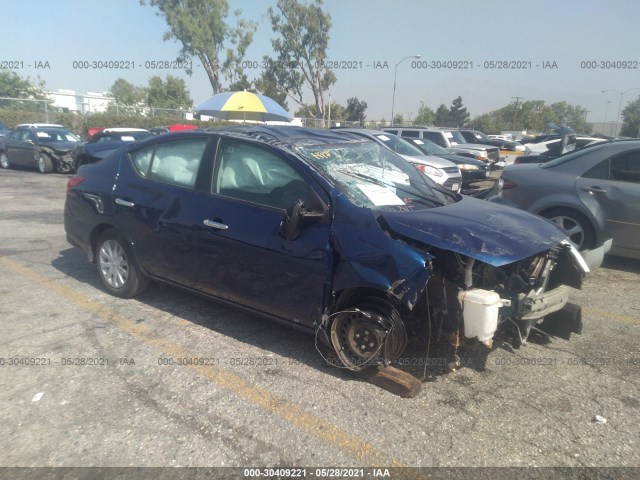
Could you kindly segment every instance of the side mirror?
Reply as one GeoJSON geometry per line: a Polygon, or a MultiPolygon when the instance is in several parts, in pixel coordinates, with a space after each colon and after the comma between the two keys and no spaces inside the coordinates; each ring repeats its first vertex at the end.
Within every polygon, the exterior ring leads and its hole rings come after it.
{"type": "Polygon", "coordinates": [[[300,234],[300,227],[301,211],[303,208],[303,201],[299,199],[286,210],[281,221],[279,231],[280,236],[288,240],[294,240],[300,234]]]}
{"type": "Polygon", "coordinates": [[[280,223],[279,232],[280,236],[288,240],[294,240],[299,234],[304,226],[305,219],[313,219],[320,220],[326,217],[326,211],[315,212],[306,210],[302,200],[298,199],[294,204],[287,208],[280,223]]]}

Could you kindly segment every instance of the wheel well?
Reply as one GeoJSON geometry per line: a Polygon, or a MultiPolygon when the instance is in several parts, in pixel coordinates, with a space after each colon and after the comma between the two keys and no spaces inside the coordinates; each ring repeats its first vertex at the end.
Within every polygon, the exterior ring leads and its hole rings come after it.
{"type": "Polygon", "coordinates": [[[596,233],[595,228],[591,220],[584,214],[578,210],[572,207],[551,207],[543,210],[538,213],[541,216],[548,218],[556,214],[561,214],[563,213],[572,215],[583,222],[588,232],[585,233],[585,238],[587,238],[590,243],[584,246],[587,248],[593,248],[596,238],[596,233]]]}
{"type": "Polygon", "coordinates": [[[348,288],[336,293],[336,300],[334,304],[334,312],[336,312],[347,307],[352,306],[360,302],[367,297],[374,297],[389,302],[394,307],[400,310],[400,306],[395,298],[391,296],[386,292],[371,288],[361,287],[363,288],[348,288]]]}
{"type": "Polygon", "coordinates": [[[108,224],[100,224],[95,227],[91,233],[90,240],[90,246],[92,254],[93,262],[95,262],[96,250],[97,242],[102,233],[107,230],[111,228],[115,229],[112,225],[108,224]]]}

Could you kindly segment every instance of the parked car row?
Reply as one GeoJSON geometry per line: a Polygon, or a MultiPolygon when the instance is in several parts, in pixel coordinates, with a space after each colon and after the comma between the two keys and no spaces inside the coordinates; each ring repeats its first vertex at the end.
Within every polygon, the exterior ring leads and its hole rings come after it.
{"type": "Polygon", "coordinates": [[[383,131],[411,139],[427,139],[445,149],[450,153],[469,157],[486,162],[491,168],[499,168],[501,161],[499,148],[495,146],[469,143],[458,130],[432,127],[391,127],[382,129],[383,131]]]}
{"type": "Polygon", "coordinates": [[[299,127],[247,126],[161,135],[126,145],[96,163],[85,165],[68,182],[64,221],[68,240],[95,262],[101,283],[108,292],[118,297],[133,297],[142,292],[153,278],[248,310],[313,334],[347,368],[358,371],[372,364],[388,364],[401,356],[407,344],[429,329],[450,339],[450,355],[455,361],[460,336],[490,346],[494,338],[511,338],[517,345],[525,341],[532,327],[566,337],[581,331],[580,311],[567,307],[570,288],[580,288],[588,266],[558,226],[528,212],[468,197],[440,187],[419,169],[392,151],[384,140],[353,132],[308,129],[299,127]]]}

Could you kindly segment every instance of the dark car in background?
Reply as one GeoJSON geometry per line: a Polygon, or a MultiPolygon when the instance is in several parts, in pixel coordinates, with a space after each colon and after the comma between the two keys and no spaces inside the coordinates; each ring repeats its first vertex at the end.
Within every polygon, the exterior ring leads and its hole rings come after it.
{"type": "Polygon", "coordinates": [[[96,133],[86,142],[79,145],[75,148],[73,153],[74,159],[74,169],[76,170],[82,165],[95,162],[103,158],[124,145],[128,143],[139,141],[154,136],[151,132],[145,129],[129,128],[106,128],[96,133]]]}
{"type": "Polygon", "coordinates": [[[466,129],[460,129],[458,130],[468,143],[490,145],[497,147],[501,150],[506,151],[520,151],[524,152],[525,150],[524,146],[520,143],[508,140],[491,138],[481,131],[466,129]]]}
{"type": "Polygon", "coordinates": [[[256,127],[248,131],[198,131],[159,136],[129,145],[94,164],[84,165],[68,183],[64,217],[67,240],[82,249],[96,266],[99,278],[106,291],[123,298],[140,294],[152,278],[254,312],[310,333],[329,348],[346,368],[360,370],[371,364],[388,364],[399,358],[408,342],[427,330],[463,335],[489,345],[496,334],[517,328],[515,338],[525,339],[533,324],[545,329],[551,324],[568,336],[581,328],[580,314],[563,315],[571,286],[580,289],[587,268],[579,254],[556,225],[527,212],[482,201],[438,188],[408,162],[378,143],[345,133],[293,127],[256,127]]]}
{"type": "Polygon", "coordinates": [[[0,138],[5,136],[10,130],[10,129],[7,125],[2,122],[0,122],[0,138]]]}
{"type": "Polygon", "coordinates": [[[450,153],[443,148],[427,139],[414,138],[409,140],[419,149],[428,155],[437,156],[455,163],[461,171],[464,185],[468,185],[474,181],[483,180],[489,177],[491,172],[489,165],[485,162],[468,157],[463,156],[450,153]]]}
{"type": "Polygon", "coordinates": [[[521,208],[544,216],[564,229],[574,244],[581,250],[589,250],[613,239],[610,254],[640,259],[640,140],[607,142],[561,156],[544,164],[511,165],[505,168],[499,181],[499,194],[493,201],[521,208]]]}
{"type": "Polygon", "coordinates": [[[61,172],[71,172],[75,170],[72,152],[81,141],[79,137],[60,126],[46,126],[46,124],[23,124],[0,139],[0,166],[5,169],[15,166],[37,168],[40,173],[61,172]]]}

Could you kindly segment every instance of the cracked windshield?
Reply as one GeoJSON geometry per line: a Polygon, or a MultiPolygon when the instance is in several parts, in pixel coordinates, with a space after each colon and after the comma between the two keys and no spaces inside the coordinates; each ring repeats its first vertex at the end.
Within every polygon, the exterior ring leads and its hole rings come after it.
{"type": "Polygon", "coordinates": [[[296,147],[297,150],[339,185],[351,202],[358,206],[385,211],[406,211],[437,207],[456,202],[459,197],[441,189],[433,182],[408,163],[388,150],[372,142],[360,142],[356,143],[296,147]]]}

